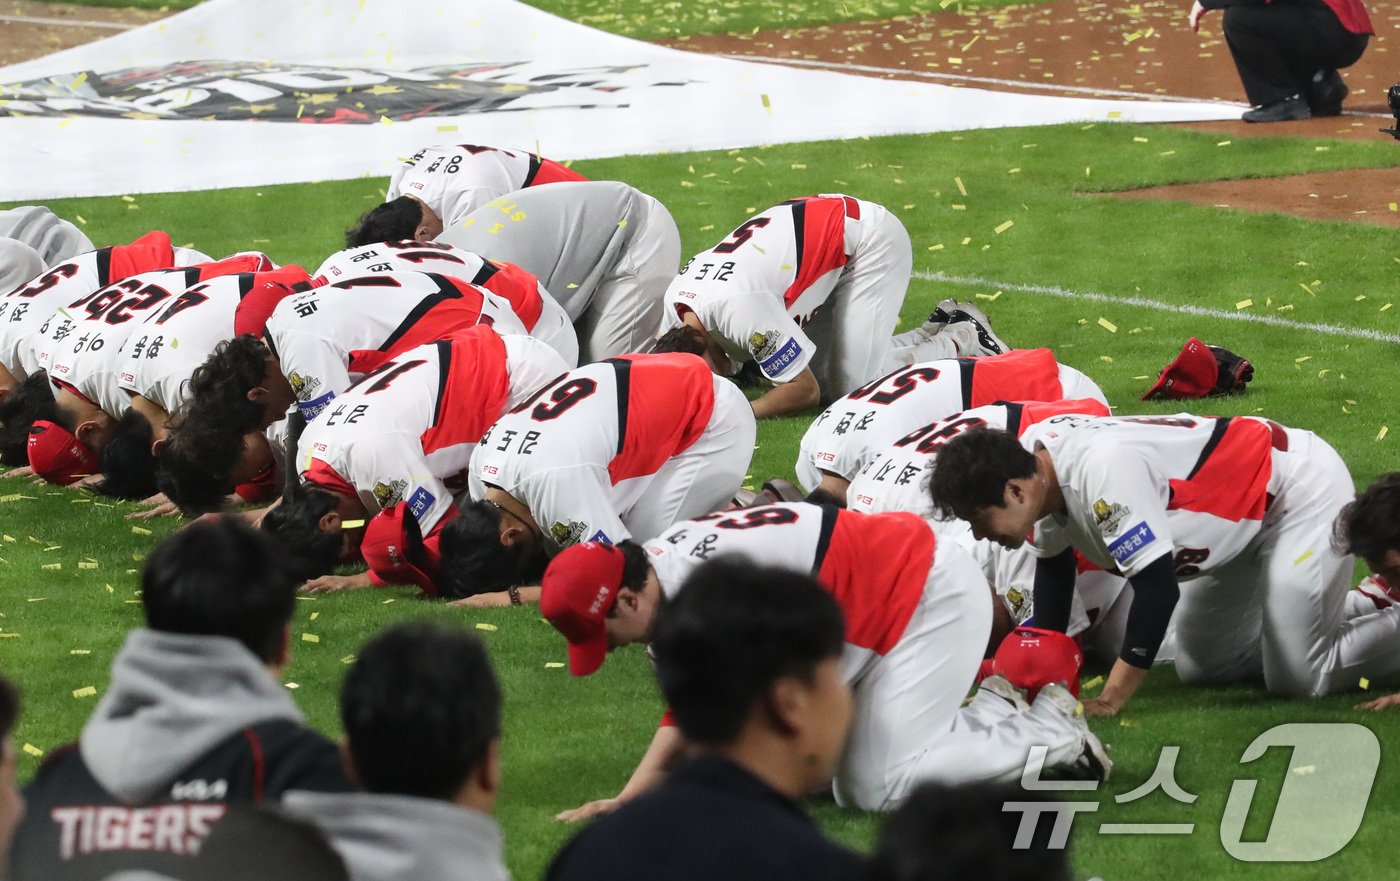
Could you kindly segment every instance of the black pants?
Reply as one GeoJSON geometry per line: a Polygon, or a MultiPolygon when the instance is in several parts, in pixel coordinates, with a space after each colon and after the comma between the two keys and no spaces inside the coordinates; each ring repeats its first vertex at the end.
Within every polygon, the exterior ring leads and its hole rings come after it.
{"type": "Polygon", "coordinates": [[[1267,105],[1297,94],[1307,95],[1312,75],[1319,70],[1344,68],[1356,62],[1366,47],[1369,36],[1353,34],[1346,30],[1327,6],[1318,0],[1291,3],[1277,0],[1267,5],[1235,5],[1224,9],[1223,30],[1249,101],[1252,105],[1267,105]]]}

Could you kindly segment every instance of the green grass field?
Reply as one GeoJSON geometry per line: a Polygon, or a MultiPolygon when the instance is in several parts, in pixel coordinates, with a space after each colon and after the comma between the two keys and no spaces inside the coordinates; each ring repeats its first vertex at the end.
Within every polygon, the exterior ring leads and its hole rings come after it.
{"type": "MultiPolygon", "coordinates": [[[[793,195],[840,190],[886,204],[904,220],[914,242],[916,272],[973,280],[956,283],[920,277],[911,284],[902,326],[916,323],[943,297],[975,298],[1015,346],[1045,345],[1095,378],[1122,413],[1170,413],[1178,407],[1138,401],[1154,375],[1192,334],[1251,358],[1258,372],[1247,396],[1196,404],[1195,412],[1255,414],[1316,431],[1342,451],[1359,485],[1396,466],[1400,424],[1388,394],[1399,360],[1395,343],[1183,313],[1182,305],[1392,334],[1399,237],[1394,230],[1177,204],[1118,200],[1103,194],[1148,185],[1320,170],[1400,165],[1400,152],[1390,142],[1335,142],[1264,138],[1234,139],[1164,127],[1101,124],[818,143],[736,151],[632,157],[576,164],[588,177],[622,179],[660,198],[675,214],[688,253],[712,244],[750,213],[793,195]],[[1169,308],[1047,296],[1035,287],[1162,302],[1169,308]]],[[[504,791],[499,812],[515,877],[534,879],[571,830],[550,820],[554,812],[618,790],[649,738],[661,707],[642,651],[620,651],[597,676],[578,681],[548,663],[564,661],[564,644],[532,609],[463,611],[416,600],[407,589],[308,598],[298,605],[289,681],[313,725],[337,733],[336,693],[344,665],[368,636],[393,621],[424,616],[482,630],[507,692],[504,791]]],[[[1158,670],[1122,717],[1094,723],[1119,763],[1093,814],[1079,816],[1073,845],[1076,873],[1110,879],[1251,878],[1262,870],[1229,857],[1216,831],[1234,778],[1262,780],[1247,832],[1263,840],[1288,763],[1279,751],[1245,767],[1238,757],[1254,737],[1280,722],[1358,722],[1374,729],[1387,756],[1400,746],[1400,717],[1353,711],[1361,693],[1310,702],[1282,701],[1250,688],[1183,689],[1169,668],[1158,670]],[[1127,805],[1112,801],[1149,778],[1162,745],[1180,745],[1176,780],[1200,800],[1183,806],[1159,792],[1127,805]],[[1093,833],[1104,822],[1196,823],[1195,833],[1182,837],[1105,837],[1093,833]]],[[[24,684],[27,706],[17,740],[42,751],[75,738],[96,699],[73,697],[76,689],[105,687],[109,663],[127,629],[140,623],[137,574],[142,556],[173,521],[133,524],[120,518],[134,506],[112,506],[77,493],[0,479],[0,669],[24,684]]],[[[257,247],[279,260],[313,266],[338,247],[342,229],[382,197],[383,180],[51,202],[60,215],[81,218],[94,242],[109,245],[158,226],[212,254],[257,247]]],[[[1385,845],[1400,813],[1393,797],[1400,773],[1384,760],[1361,831],[1345,850],[1321,864],[1272,864],[1269,878],[1393,878],[1385,845]]],[[[788,475],[806,418],[761,425],[753,476],[788,475]]],[[[815,798],[810,807],[834,836],[867,848],[878,821],[815,798]]],[[[792,23],[766,9],[717,4],[723,30],[792,23]]],[[[581,1],[554,7],[596,26],[621,31],[609,8],[581,1]]],[[[868,18],[910,11],[918,4],[871,4],[868,18]]],[[[688,33],[707,29],[707,21],[687,17],[688,33]]],[[[619,14],[653,36],[626,5],[619,14]]],[[[21,769],[27,777],[39,759],[25,753],[21,769]]]]}

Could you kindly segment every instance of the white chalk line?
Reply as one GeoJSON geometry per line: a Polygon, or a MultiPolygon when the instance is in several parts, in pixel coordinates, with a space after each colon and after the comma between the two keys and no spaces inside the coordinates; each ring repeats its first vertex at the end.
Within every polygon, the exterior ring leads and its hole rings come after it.
{"type": "MultiPolygon", "coordinates": [[[[759,61],[795,66],[871,73],[890,74],[905,77],[1014,88],[1035,91],[1080,94],[1099,97],[1118,97],[1168,102],[1191,103],[1206,103],[1243,107],[1243,103],[1219,99],[1212,99],[1083,86],[1029,82],[1009,79],[863,65],[848,63],[754,55],[727,54],[722,57],[738,60],[759,61]]],[[[1363,117],[1390,118],[1387,114],[1346,111],[1341,115],[1363,117]]]]}
{"type": "Polygon", "coordinates": [[[925,271],[914,271],[913,277],[925,280],[959,285],[1042,295],[1065,299],[1149,309],[1221,320],[1237,321],[1311,333],[1390,343],[1400,343],[1400,334],[1329,324],[1296,321],[1276,316],[1255,314],[1243,311],[1229,311],[1186,304],[1171,303],[1138,296],[1123,296],[1087,291],[1077,291],[1054,286],[1026,284],[969,276],[957,276],[925,271]]]}
{"type": "Polygon", "coordinates": [[[78,21],[44,17],[12,15],[0,15],[0,22],[8,22],[24,24],[37,24],[68,27],[105,29],[116,30],[130,30],[138,26],[119,23],[91,21],[78,21]]]}

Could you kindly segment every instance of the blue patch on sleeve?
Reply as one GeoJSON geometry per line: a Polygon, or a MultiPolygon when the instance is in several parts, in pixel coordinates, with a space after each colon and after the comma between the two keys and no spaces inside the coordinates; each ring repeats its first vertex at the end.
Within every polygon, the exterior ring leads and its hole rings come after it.
{"type": "Polygon", "coordinates": [[[1121,567],[1139,551],[1156,540],[1155,534],[1144,520],[1131,527],[1118,539],[1108,546],[1109,553],[1121,567]]]}
{"type": "Polygon", "coordinates": [[[778,351],[759,363],[759,367],[765,375],[771,377],[782,373],[786,367],[795,361],[801,354],[803,350],[794,337],[790,338],[778,351]]]}
{"type": "Polygon", "coordinates": [[[601,530],[599,530],[587,540],[591,542],[599,542],[610,545],[614,544],[612,540],[601,530]]]}
{"type": "Polygon", "coordinates": [[[328,392],[323,395],[307,402],[298,402],[297,406],[307,423],[313,420],[327,407],[329,403],[336,395],[332,392],[328,392]]]}
{"type": "Polygon", "coordinates": [[[417,487],[407,500],[408,509],[420,522],[435,501],[435,496],[422,487],[417,487]]]}

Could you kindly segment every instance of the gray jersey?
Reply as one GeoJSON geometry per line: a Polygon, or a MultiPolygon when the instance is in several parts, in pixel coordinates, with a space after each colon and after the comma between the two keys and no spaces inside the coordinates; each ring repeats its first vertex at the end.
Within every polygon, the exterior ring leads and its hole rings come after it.
{"type": "Polygon", "coordinates": [[[22,206],[0,212],[0,238],[14,239],[35,250],[48,268],[81,253],[91,251],[95,247],[87,236],[71,223],[60,218],[47,208],[40,206],[22,206]]]}

